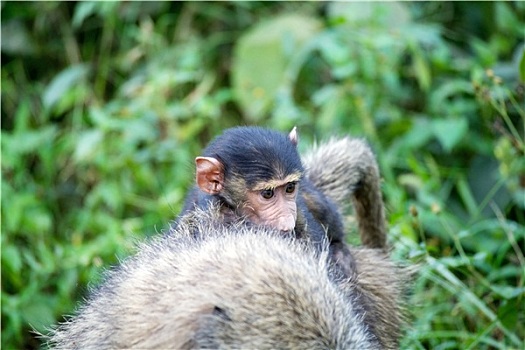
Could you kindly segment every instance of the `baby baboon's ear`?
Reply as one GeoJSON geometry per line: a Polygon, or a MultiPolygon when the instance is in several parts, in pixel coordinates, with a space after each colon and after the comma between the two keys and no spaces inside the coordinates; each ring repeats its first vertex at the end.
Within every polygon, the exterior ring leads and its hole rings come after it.
{"type": "Polygon", "coordinates": [[[297,127],[294,126],[294,127],[288,135],[290,140],[296,147],[298,143],[298,136],[297,127]]]}
{"type": "Polygon", "coordinates": [[[214,158],[210,157],[196,157],[195,161],[196,165],[196,181],[199,188],[203,191],[209,194],[214,195],[219,193],[222,191],[224,183],[224,170],[222,163],[218,160],[214,158]]]}

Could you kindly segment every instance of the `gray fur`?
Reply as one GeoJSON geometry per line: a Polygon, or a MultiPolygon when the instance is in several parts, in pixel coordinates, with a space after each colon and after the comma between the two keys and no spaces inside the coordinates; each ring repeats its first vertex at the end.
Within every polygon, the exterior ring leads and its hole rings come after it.
{"type": "MultiPolygon", "coordinates": [[[[373,328],[372,332],[377,336],[383,348],[388,349],[399,349],[399,340],[402,330],[406,324],[405,306],[404,302],[408,282],[413,272],[409,267],[401,267],[392,262],[386,252],[380,249],[354,248],[350,250],[356,262],[357,274],[356,283],[357,291],[366,297],[363,302],[367,311],[365,315],[365,323],[370,324],[373,328]]],[[[349,291],[349,294],[355,294],[356,291],[349,291]]],[[[345,284],[343,288],[349,286],[345,284]]]]}
{"type": "Polygon", "coordinates": [[[364,315],[354,297],[359,286],[357,280],[331,280],[327,261],[328,255],[326,243],[320,253],[299,241],[262,228],[250,228],[241,223],[225,226],[218,214],[195,211],[189,219],[185,219],[173,235],[157,238],[143,245],[136,256],[123,262],[119,268],[108,273],[107,279],[100,289],[94,291],[87,304],[80,309],[79,314],[60,326],[50,337],[50,345],[58,349],[153,348],[157,349],[224,348],[380,349],[378,339],[364,321],[364,315]]]}
{"type": "MultiPolygon", "coordinates": [[[[305,175],[318,189],[334,202],[343,215],[353,209],[363,247],[361,248],[350,247],[350,253],[355,262],[355,271],[358,276],[358,290],[363,296],[362,304],[369,308],[364,321],[372,325],[374,333],[378,335],[381,343],[385,348],[397,348],[401,329],[405,322],[403,302],[406,284],[414,271],[410,269],[397,267],[389,258],[387,242],[387,231],[384,205],[380,185],[380,175],[375,155],[364,140],[347,137],[334,138],[311,149],[302,159],[305,169],[305,175]]],[[[356,294],[353,290],[349,294],[356,294]]]]}
{"type": "Polygon", "coordinates": [[[338,139],[332,139],[315,147],[302,158],[306,176],[313,184],[319,190],[334,201],[339,209],[343,212],[347,211],[350,203],[352,203],[359,229],[361,240],[365,247],[387,249],[386,236],[386,225],[383,201],[380,186],[380,177],[376,159],[368,144],[364,140],[345,137],[338,139]]]}

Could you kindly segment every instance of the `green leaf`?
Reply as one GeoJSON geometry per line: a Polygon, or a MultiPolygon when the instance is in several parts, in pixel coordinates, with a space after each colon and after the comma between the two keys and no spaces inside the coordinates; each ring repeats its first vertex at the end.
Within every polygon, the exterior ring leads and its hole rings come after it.
{"type": "MultiPolygon", "coordinates": [[[[98,15],[106,20],[110,16],[115,16],[118,9],[121,3],[114,1],[105,2],[97,1],[83,1],[79,2],[75,8],[75,12],[73,16],[72,23],[73,28],[79,28],[83,23],[85,19],[92,15],[98,15]]],[[[145,15],[150,11],[144,11],[147,7],[143,6],[141,8],[141,15],[145,15]]],[[[129,10],[124,14],[129,15],[129,11],[133,11],[132,4],[125,9],[129,10]]],[[[117,15],[123,15],[121,12],[117,15]]]]}
{"type": "MultiPolygon", "coordinates": [[[[522,306],[520,298],[515,298],[517,299],[509,300],[500,307],[498,309],[498,317],[505,326],[511,329],[518,324],[519,320],[518,319],[520,312],[519,310],[523,310],[523,304],[522,306]]],[[[523,287],[521,293],[523,296],[523,287]]]]}
{"type": "Polygon", "coordinates": [[[505,299],[509,299],[516,298],[520,296],[522,297],[525,296],[525,287],[517,287],[505,285],[496,285],[492,284],[491,287],[492,291],[496,293],[505,299]]]}
{"type": "Polygon", "coordinates": [[[97,1],[83,1],[78,3],[75,9],[74,15],[72,20],[72,24],[73,28],[79,28],[87,17],[96,13],[97,13],[97,1]]]}
{"type": "Polygon", "coordinates": [[[89,72],[89,66],[85,64],[79,64],[68,67],[55,77],[48,86],[43,95],[43,103],[46,108],[50,108],[67,95],[74,86],[85,79],[89,72]]]}
{"type": "Polygon", "coordinates": [[[19,251],[16,247],[12,245],[8,245],[4,242],[2,242],[2,258],[1,256],[2,264],[2,269],[4,274],[8,275],[12,282],[14,282],[18,286],[20,285],[21,279],[20,273],[22,268],[22,261],[21,256],[19,251]],[[15,279],[15,281],[12,280],[15,279]]]}
{"type": "Polygon", "coordinates": [[[38,331],[45,331],[45,327],[55,322],[54,313],[53,311],[56,307],[57,303],[57,298],[54,296],[49,296],[43,293],[31,295],[31,296],[26,293],[25,298],[27,301],[21,306],[21,313],[26,323],[32,326],[38,331]]]}
{"type": "Polygon", "coordinates": [[[1,31],[2,35],[1,46],[1,52],[13,55],[30,55],[35,53],[35,44],[23,21],[17,20],[10,20],[1,24],[1,31]]]}
{"type": "Polygon", "coordinates": [[[462,201],[464,205],[472,216],[476,215],[478,209],[478,204],[474,197],[474,196],[468,182],[466,181],[465,177],[461,176],[457,181],[457,186],[458,192],[462,201]]]}
{"type": "Polygon", "coordinates": [[[418,48],[413,50],[413,67],[416,78],[421,89],[425,92],[429,90],[431,83],[431,74],[429,66],[421,50],[418,48]]]}
{"type": "Polygon", "coordinates": [[[25,211],[25,217],[23,217],[20,229],[29,236],[31,237],[34,235],[43,235],[48,234],[51,230],[53,223],[52,216],[43,203],[39,203],[34,207],[30,208],[25,211]]]}
{"type": "Polygon", "coordinates": [[[288,66],[305,46],[307,42],[315,36],[321,27],[320,22],[313,18],[294,14],[284,15],[257,25],[240,38],[235,48],[232,69],[233,92],[237,101],[248,117],[254,122],[259,121],[267,111],[279,88],[286,82],[285,75],[288,66]]]}
{"type": "Polygon", "coordinates": [[[497,61],[497,57],[498,53],[487,43],[474,37],[471,41],[471,45],[477,57],[480,61],[483,66],[493,66],[497,61]]]}
{"type": "Polygon", "coordinates": [[[83,132],[79,137],[75,150],[74,155],[74,159],[78,162],[86,161],[92,159],[97,152],[100,146],[101,142],[103,138],[103,132],[97,129],[95,130],[88,130],[83,132]]]}
{"type": "Polygon", "coordinates": [[[446,152],[450,152],[466,134],[468,130],[468,123],[466,119],[439,119],[432,121],[431,126],[434,134],[446,152]]]}
{"type": "Polygon", "coordinates": [[[495,17],[497,25],[500,28],[505,32],[515,34],[521,36],[523,39],[523,25],[518,18],[518,12],[513,9],[511,5],[504,2],[495,2],[495,17]]]}
{"type": "Polygon", "coordinates": [[[449,80],[440,85],[437,89],[433,90],[430,96],[430,108],[432,112],[441,114],[442,115],[451,109],[453,104],[451,101],[456,97],[464,95],[471,95],[474,93],[472,83],[464,80],[454,79],[456,80],[449,79],[449,80]]]}
{"type": "Polygon", "coordinates": [[[53,125],[49,125],[37,130],[21,132],[14,134],[9,137],[9,142],[6,143],[6,149],[14,154],[27,154],[33,152],[38,152],[41,147],[52,145],[57,135],[57,127],[53,125]]]}
{"type": "Polygon", "coordinates": [[[410,130],[410,131],[405,134],[403,138],[403,144],[407,146],[411,149],[416,149],[423,146],[431,139],[433,135],[432,130],[430,126],[430,121],[426,118],[416,118],[410,130]]]}

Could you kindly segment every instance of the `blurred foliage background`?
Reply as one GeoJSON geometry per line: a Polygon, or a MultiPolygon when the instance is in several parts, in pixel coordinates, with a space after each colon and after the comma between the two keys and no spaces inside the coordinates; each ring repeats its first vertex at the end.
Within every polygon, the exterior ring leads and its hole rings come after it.
{"type": "Polygon", "coordinates": [[[524,28],[525,2],[429,2],[405,3],[249,2],[1,2],[1,157],[2,349],[39,348],[40,342],[32,331],[43,331],[73,312],[90,286],[99,283],[101,271],[133,252],[135,241],[160,232],[177,214],[193,178],[193,159],[208,141],[227,127],[254,124],[286,131],[298,125],[301,151],[330,136],[347,134],[368,139],[377,153],[384,180],[383,186],[395,256],[402,261],[421,265],[409,298],[410,324],[402,343],[402,349],[524,349],[525,214],[524,107],[524,28]]]}

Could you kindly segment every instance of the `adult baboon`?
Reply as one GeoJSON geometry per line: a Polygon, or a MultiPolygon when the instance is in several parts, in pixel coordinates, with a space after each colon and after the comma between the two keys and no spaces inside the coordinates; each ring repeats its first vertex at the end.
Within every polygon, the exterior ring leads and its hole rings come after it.
{"type": "MultiPolygon", "coordinates": [[[[182,218],[174,234],[157,238],[143,245],[137,255],[123,262],[120,267],[108,273],[105,283],[93,292],[86,305],[81,308],[78,315],[57,328],[49,338],[51,347],[67,349],[147,348],[175,348],[179,349],[202,348],[247,348],[372,349],[382,348],[381,337],[374,326],[365,322],[365,315],[374,305],[362,305],[358,281],[350,279],[335,280],[330,278],[328,259],[328,243],[324,243],[320,252],[302,241],[262,227],[248,226],[242,222],[224,225],[216,207],[210,207],[207,211],[197,210],[182,218]]],[[[375,268],[390,269],[391,265],[379,260],[375,268]]]]}

